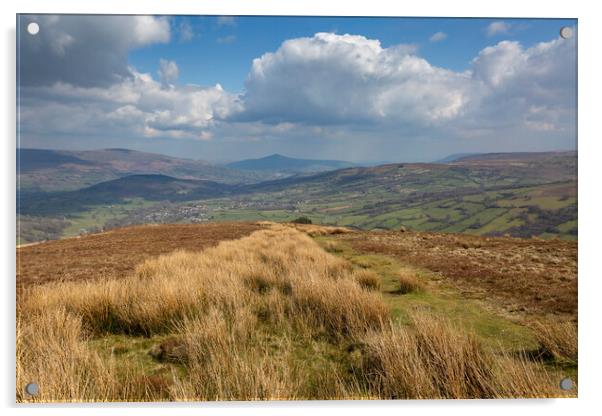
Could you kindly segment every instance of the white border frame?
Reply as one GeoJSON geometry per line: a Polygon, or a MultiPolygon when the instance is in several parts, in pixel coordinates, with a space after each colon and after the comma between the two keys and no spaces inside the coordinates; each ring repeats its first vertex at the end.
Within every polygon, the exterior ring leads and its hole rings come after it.
{"type": "Polygon", "coordinates": [[[598,96],[602,93],[600,87],[602,26],[601,15],[595,11],[594,2],[557,1],[529,2],[522,0],[504,0],[496,3],[465,0],[427,0],[399,3],[382,0],[353,1],[349,0],[230,0],[226,1],[156,0],[134,1],[112,0],[80,2],[64,0],[21,0],[16,4],[2,1],[2,62],[0,66],[3,96],[0,101],[4,136],[2,142],[3,179],[0,183],[3,199],[2,209],[4,224],[0,251],[3,269],[2,312],[2,373],[0,377],[0,389],[3,407],[8,408],[8,414],[28,414],[36,410],[52,415],[81,414],[82,405],[23,406],[14,404],[15,322],[15,86],[15,13],[193,14],[234,15],[284,15],[470,17],[557,17],[579,19],[579,193],[579,350],[581,358],[578,399],[536,400],[407,401],[369,402],[346,401],[338,402],[237,402],[169,404],[129,404],[85,405],[85,412],[92,414],[110,413],[129,414],[142,411],[149,415],[162,415],[176,411],[183,414],[213,413],[236,414],[241,411],[247,414],[305,414],[309,411],[320,415],[340,411],[350,414],[363,414],[375,410],[381,413],[419,412],[420,416],[434,414],[471,414],[506,415],[511,412],[553,415],[571,412],[586,413],[601,407],[598,401],[601,373],[600,350],[602,343],[599,326],[601,286],[600,265],[595,259],[599,256],[601,231],[599,209],[602,205],[598,167],[602,153],[598,96]]]}

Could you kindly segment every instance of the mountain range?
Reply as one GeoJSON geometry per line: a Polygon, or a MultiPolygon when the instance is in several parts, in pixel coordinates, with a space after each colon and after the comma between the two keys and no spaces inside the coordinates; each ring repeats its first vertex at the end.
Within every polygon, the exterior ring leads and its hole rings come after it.
{"type": "Polygon", "coordinates": [[[213,181],[228,184],[249,184],[301,174],[307,174],[353,166],[352,163],[333,160],[296,159],[276,154],[258,159],[248,159],[223,165],[213,164],[206,161],[172,157],[165,155],[118,148],[81,151],[34,149],[17,149],[17,169],[20,181],[20,192],[46,191],[70,191],[131,175],[165,175],[184,179],[213,181]]]}

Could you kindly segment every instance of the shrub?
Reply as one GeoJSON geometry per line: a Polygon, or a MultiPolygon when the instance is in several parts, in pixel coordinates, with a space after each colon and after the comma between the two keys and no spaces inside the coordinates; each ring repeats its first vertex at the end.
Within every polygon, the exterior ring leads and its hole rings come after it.
{"type": "Polygon", "coordinates": [[[297,224],[312,224],[312,220],[309,218],[305,216],[302,216],[290,221],[297,224]]]}

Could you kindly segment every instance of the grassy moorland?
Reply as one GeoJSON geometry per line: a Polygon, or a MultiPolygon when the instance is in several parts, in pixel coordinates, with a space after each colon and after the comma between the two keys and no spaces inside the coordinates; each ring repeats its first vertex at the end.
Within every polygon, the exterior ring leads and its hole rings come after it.
{"type": "MultiPolygon", "coordinates": [[[[17,401],[30,401],[346,399],[550,397],[575,396],[577,391],[562,392],[557,385],[562,376],[577,374],[576,326],[570,314],[553,315],[534,308],[533,314],[513,316],[496,307],[497,300],[464,297],[447,273],[437,273],[410,260],[353,246],[355,237],[365,239],[371,232],[358,233],[342,228],[261,223],[232,225],[231,229],[244,228],[252,234],[194,251],[193,241],[210,226],[216,242],[218,224],[190,226],[160,226],[172,239],[189,248],[159,255],[156,251],[138,260],[121,259],[137,266],[111,274],[89,272],[68,279],[24,280],[18,295],[17,326],[17,401]],[[35,379],[40,386],[40,394],[34,398],[24,395],[22,386],[35,379]]],[[[116,253],[140,239],[137,234],[117,231],[83,237],[73,247],[52,247],[70,240],[45,243],[18,249],[22,277],[45,251],[49,259],[81,246],[89,248],[85,255],[94,259],[94,243],[99,259],[109,244],[116,253]]],[[[150,241],[158,226],[139,227],[150,241]]],[[[550,242],[534,240],[536,247],[546,248],[550,242]]],[[[554,267],[541,260],[542,267],[554,267]]]]}

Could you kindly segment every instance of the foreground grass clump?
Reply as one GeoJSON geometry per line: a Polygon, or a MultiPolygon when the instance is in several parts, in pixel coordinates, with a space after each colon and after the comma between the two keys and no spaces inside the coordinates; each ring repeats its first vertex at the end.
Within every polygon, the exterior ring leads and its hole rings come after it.
{"type": "Polygon", "coordinates": [[[359,269],[354,272],[353,275],[356,281],[363,287],[370,290],[379,290],[381,286],[380,276],[376,273],[369,270],[359,269]]]}
{"type": "Polygon", "coordinates": [[[348,262],[321,249],[309,236],[288,226],[274,226],[238,240],[225,242],[197,253],[179,251],[143,262],[133,275],[119,280],[56,283],[32,288],[23,293],[18,312],[17,400],[31,400],[22,393],[25,384],[36,379],[43,393],[36,401],[130,400],[225,400],[391,398],[537,397],[561,395],[544,366],[521,357],[498,356],[478,342],[475,337],[432,315],[413,315],[410,325],[402,326],[391,321],[390,312],[378,290],[381,276],[369,270],[357,270],[348,262]],[[153,340],[154,345],[143,352],[146,360],[156,363],[161,369],[120,358],[129,354],[126,341],[133,338],[153,340]],[[101,354],[92,346],[118,336],[120,345],[108,354],[101,354]]]}
{"type": "Polygon", "coordinates": [[[415,292],[421,292],[425,290],[424,283],[420,280],[415,271],[408,269],[402,269],[399,273],[399,288],[398,290],[400,294],[405,294],[415,292]]]}
{"type": "Polygon", "coordinates": [[[546,371],[542,365],[528,360],[523,357],[514,358],[489,351],[482,345],[474,334],[462,330],[445,319],[437,318],[423,312],[412,314],[412,331],[394,326],[384,331],[374,332],[364,339],[361,367],[362,373],[367,375],[371,391],[377,391],[379,397],[404,399],[455,398],[550,397],[558,396],[556,381],[546,371]]]}
{"type": "Polygon", "coordinates": [[[572,364],[577,364],[578,360],[577,326],[571,322],[547,322],[537,321],[532,326],[540,346],[540,354],[547,358],[551,358],[555,360],[572,364]]]}
{"type": "Polygon", "coordinates": [[[81,319],[61,308],[57,308],[47,313],[28,315],[26,320],[18,316],[16,349],[17,353],[17,401],[26,401],[24,389],[25,384],[34,381],[42,386],[36,399],[42,401],[73,401],[85,398],[97,398],[101,400],[108,400],[118,396],[120,387],[116,375],[115,369],[111,362],[103,362],[99,355],[90,350],[86,343],[86,337],[82,330],[81,319]]]}

